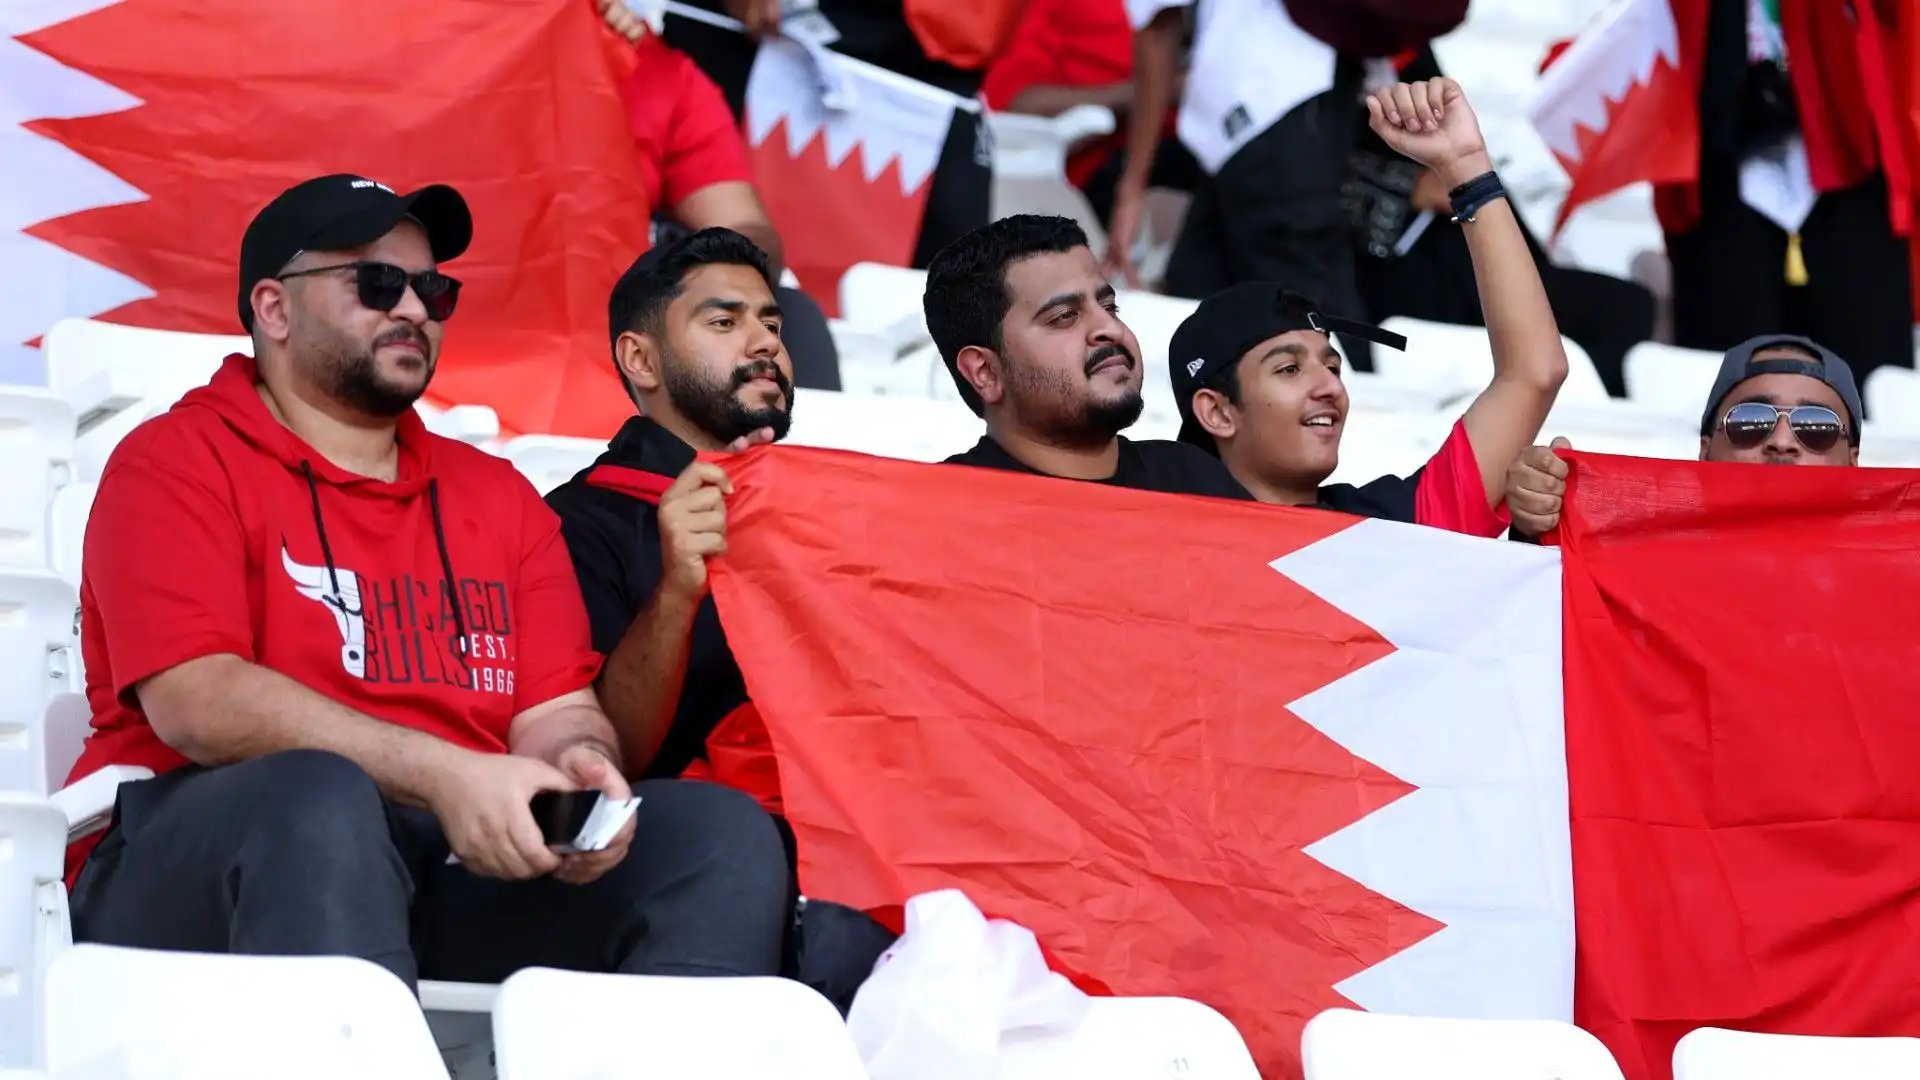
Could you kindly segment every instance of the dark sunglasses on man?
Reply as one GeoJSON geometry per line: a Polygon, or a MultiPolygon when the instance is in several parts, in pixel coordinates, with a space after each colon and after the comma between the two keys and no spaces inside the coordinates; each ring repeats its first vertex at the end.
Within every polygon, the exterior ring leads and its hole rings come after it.
{"type": "Polygon", "coordinates": [[[1768,439],[1781,418],[1785,417],[1794,436],[1808,450],[1814,453],[1823,453],[1833,448],[1845,434],[1844,423],[1835,411],[1825,406],[1809,405],[1782,407],[1763,402],[1742,402],[1728,410],[1719,425],[1732,446],[1741,449],[1753,449],[1768,439]]]}
{"type": "Polygon", "coordinates": [[[370,309],[389,313],[401,303],[409,286],[418,296],[432,321],[446,322],[454,312],[461,285],[460,281],[434,270],[410,274],[401,267],[381,262],[361,261],[307,269],[277,275],[275,279],[283,281],[299,277],[348,270],[355,271],[358,297],[361,304],[370,309]]]}

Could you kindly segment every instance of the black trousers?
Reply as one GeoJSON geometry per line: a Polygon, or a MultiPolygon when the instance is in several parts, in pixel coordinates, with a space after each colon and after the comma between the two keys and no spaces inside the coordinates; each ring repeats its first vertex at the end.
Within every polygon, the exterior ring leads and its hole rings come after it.
{"type": "Polygon", "coordinates": [[[1667,235],[1673,282],[1674,333],[1677,345],[1720,351],[1760,334],[1789,333],[1811,338],[1845,358],[1862,384],[1870,371],[1886,363],[1912,367],[1914,353],[1912,287],[1908,243],[1893,233],[1888,216],[1888,189],[1882,175],[1846,190],[1822,195],[1800,233],[1808,283],[1800,288],[1787,285],[1784,271],[1788,242],[1786,232],[1739,199],[1737,172],[1732,166],[1709,164],[1703,169],[1700,222],[1689,233],[1667,235]]]}
{"type": "Polygon", "coordinates": [[[578,887],[548,878],[511,882],[481,877],[447,861],[449,847],[431,813],[387,801],[366,773],[344,757],[317,751],[291,751],[219,768],[187,768],[121,787],[113,823],[77,879],[71,905],[76,940],[156,949],[284,955],[347,955],[372,960],[413,986],[419,978],[494,983],[527,966],[547,966],[586,971],[689,976],[777,975],[790,919],[789,870],[779,834],[770,818],[747,796],[717,785],[669,780],[640,782],[636,833],[627,859],[596,882],[578,887]]]}

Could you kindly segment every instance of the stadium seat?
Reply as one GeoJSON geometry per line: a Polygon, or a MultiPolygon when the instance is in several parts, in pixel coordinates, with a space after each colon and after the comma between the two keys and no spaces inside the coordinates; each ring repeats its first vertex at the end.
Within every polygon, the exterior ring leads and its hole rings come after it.
{"type": "Polygon", "coordinates": [[[6,464],[0,471],[0,566],[39,567],[47,565],[49,557],[47,507],[55,492],[72,479],[76,420],[72,405],[55,393],[39,388],[0,387],[0,461],[6,464]]]}
{"type": "Polygon", "coordinates": [[[47,521],[48,565],[77,589],[80,583],[85,528],[97,488],[96,484],[89,482],[77,482],[65,485],[55,491],[46,512],[47,521]]]}
{"type": "Polygon", "coordinates": [[[1697,424],[1722,360],[1721,354],[1708,351],[1689,349],[1652,342],[1644,342],[1632,347],[1624,360],[1624,374],[1629,399],[1642,409],[1674,416],[1697,424]]]}
{"type": "Polygon", "coordinates": [[[278,957],[198,954],[77,945],[60,954],[48,971],[46,984],[47,1064],[56,1075],[117,1062],[174,1070],[197,1080],[249,1080],[256,1077],[352,1077],[370,1080],[443,1080],[448,1075],[418,1006],[401,980],[369,961],[343,957],[278,957]]]}
{"type": "Polygon", "coordinates": [[[1707,1027],[1694,1030],[1680,1040],[1674,1051],[1673,1080],[1798,1080],[1815,1077],[1855,1080],[1907,1080],[1920,1075],[1920,1039],[1906,1037],[1848,1038],[1752,1033],[1707,1027]]]}
{"type": "Polygon", "coordinates": [[[1094,252],[1099,253],[1105,249],[1104,223],[1098,219],[1086,197],[1067,179],[1066,164],[1070,150],[1086,141],[1115,131],[1114,113],[1100,106],[1080,105],[1052,117],[995,112],[985,114],[994,145],[992,214],[995,219],[1021,213],[1058,215],[1073,219],[1087,232],[1094,252]]]}
{"type": "Polygon", "coordinates": [[[74,585],[50,570],[0,569],[0,790],[42,793],[46,790],[44,744],[39,732],[47,703],[54,695],[81,690],[79,650],[76,631],[78,599],[74,585]]]}
{"type": "Polygon", "coordinates": [[[1920,436],[1920,372],[1906,366],[1884,365],[1872,370],[1861,388],[1867,413],[1873,417],[1878,428],[1886,433],[1905,436],[1920,436]]]}
{"type": "Polygon", "coordinates": [[[68,826],[61,812],[43,798],[23,793],[0,793],[0,929],[0,1063],[17,1066],[45,1064],[41,989],[43,972],[70,939],[62,874],[68,826]]]}
{"type": "Polygon", "coordinates": [[[934,463],[972,446],[984,432],[983,423],[960,401],[896,396],[880,396],[797,389],[792,413],[793,421],[787,444],[841,450],[934,463]]]}
{"type": "Polygon", "coordinates": [[[879,337],[896,357],[929,340],[922,303],[927,272],[873,263],[857,263],[846,271],[839,284],[840,317],[850,328],[879,337]]]}
{"type": "Polygon", "coordinates": [[[491,407],[479,405],[458,405],[443,409],[421,400],[415,407],[429,431],[447,438],[477,446],[482,446],[498,438],[501,430],[497,413],[491,407]]]}
{"type": "Polygon", "coordinates": [[[1309,1021],[1302,1039],[1304,1080],[1397,1080],[1404,1077],[1440,1080],[1624,1080],[1619,1067],[1604,1046],[1590,1034],[1568,1023],[1537,1020],[1468,1020],[1389,1015],[1331,1008],[1309,1021]]]}
{"type": "MultiPolygon", "coordinates": [[[[1382,326],[1409,339],[1405,352],[1380,347],[1373,350],[1375,371],[1392,381],[1470,397],[1486,387],[1494,374],[1493,357],[1489,335],[1484,328],[1397,317],[1386,319],[1382,326]]],[[[1568,376],[1560,391],[1560,400],[1606,402],[1609,396],[1587,352],[1571,340],[1561,338],[1569,365],[1568,376]]]]}
{"type": "Polygon", "coordinates": [[[1260,1075],[1240,1034],[1224,1016],[1202,1003],[1180,998],[1091,997],[1085,1017],[1070,1036],[1024,1037],[1016,1032],[1003,1038],[1000,1054],[1000,1080],[1163,1080],[1170,1077],[1194,1077],[1209,1080],[1257,1080],[1260,1075]]]}
{"type": "Polygon", "coordinates": [[[864,1080],[867,1073],[839,1012],[822,996],[800,983],[776,978],[678,978],[588,974],[533,967],[516,973],[503,983],[493,1011],[498,1080],[576,1080],[589,1077],[652,1076],[689,1080],[732,1080],[743,1077],[780,1077],[784,1080],[864,1080]]]}
{"type": "Polygon", "coordinates": [[[506,441],[495,451],[508,460],[533,483],[537,490],[543,495],[591,464],[607,448],[603,441],[561,436],[539,435],[524,435],[506,441]]]}

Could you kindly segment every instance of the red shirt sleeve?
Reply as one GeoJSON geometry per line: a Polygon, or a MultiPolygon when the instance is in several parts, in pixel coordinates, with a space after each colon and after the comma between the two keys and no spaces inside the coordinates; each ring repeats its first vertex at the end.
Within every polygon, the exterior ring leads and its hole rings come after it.
{"type": "Polygon", "coordinates": [[[569,693],[591,686],[600,669],[601,657],[593,650],[587,613],[574,569],[561,534],[559,519],[524,478],[516,477],[523,495],[521,560],[515,605],[526,631],[517,655],[513,710],[515,715],[569,693]]]}
{"type": "Polygon", "coordinates": [[[1510,525],[1510,516],[1503,502],[1498,508],[1489,507],[1477,457],[1461,420],[1457,421],[1444,444],[1423,470],[1415,494],[1415,523],[1465,534],[1491,538],[1499,536],[1510,525]]]}
{"type": "Polygon", "coordinates": [[[982,87],[982,93],[991,109],[1005,112],[1019,94],[1031,86],[1064,84],[1059,68],[1063,43],[1055,39],[1050,10],[1056,0],[1036,0],[1027,7],[1006,48],[988,69],[982,87]]]}
{"type": "Polygon", "coordinates": [[[255,657],[246,579],[247,551],[245,536],[232,496],[193,474],[224,477],[217,463],[209,460],[204,471],[174,460],[176,451],[159,461],[154,446],[122,445],[101,478],[83,542],[83,575],[104,644],[105,657],[86,657],[90,670],[103,665],[115,697],[129,709],[140,709],[133,689],[141,681],[188,661],[215,654],[233,654],[251,662],[255,657]]]}
{"type": "Polygon", "coordinates": [[[753,173],[745,138],[719,87],[685,54],[648,35],[638,46],[637,67],[622,88],[634,139],[643,159],[643,171],[652,187],[648,194],[657,206],[669,209],[704,187],[723,182],[753,182],[753,173]]]}

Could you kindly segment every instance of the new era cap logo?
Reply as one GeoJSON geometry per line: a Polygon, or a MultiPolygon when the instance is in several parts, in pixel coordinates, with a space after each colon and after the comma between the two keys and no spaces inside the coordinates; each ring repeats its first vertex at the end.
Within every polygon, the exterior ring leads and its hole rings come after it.
{"type": "Polygon", "coordinates": [[[351,182],[350,187],[354,189],[376,188],[390,194],[394,194],[393,189],[381,183],[375,181],[364,179],[359,179],[351,182]]]}
{"type": "Polygon", "coordinates": [[[1203,358],[1197,358],[1186,364],[1186,370],[1190,378],[1194,377],[1205,362],[1203,358]]]}

